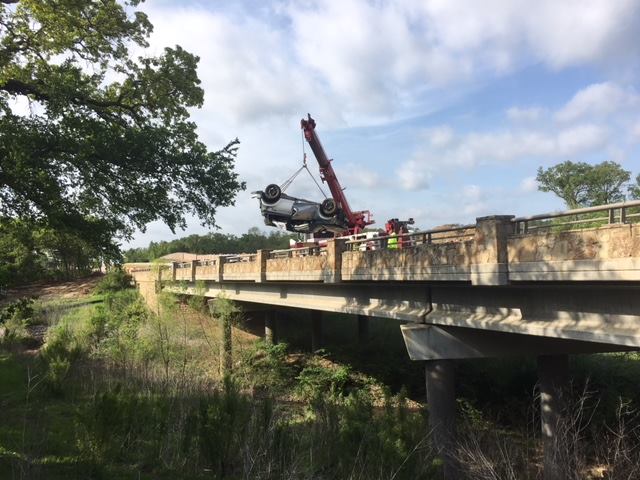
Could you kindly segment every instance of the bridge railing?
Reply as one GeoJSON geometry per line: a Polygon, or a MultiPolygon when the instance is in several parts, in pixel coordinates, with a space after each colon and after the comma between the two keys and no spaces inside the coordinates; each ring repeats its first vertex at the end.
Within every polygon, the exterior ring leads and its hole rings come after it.
{"type": "Polygon", "coordinates": [[[632,223],[640,221],[640,200],[631,201],[599,206],[568,210],[562,212],[548,213],[525,217],[513,218],[515,234],[524,234],[543,229],[550,230],[555,229],[560,230],[598,227],[607,224],[621,224],[632,223]]]}
{"type": "Polygon", "coordinates": [[[326,245],[321,246],[312,246],[292,248],[290,249],[273,250],[268,253],[268,259],[281,259],[285,258],[306,257],[313,256],[326,255],[326,245]]]}
{"type": "MultiPolygon", "coordinates": [[[[461,226],[446,227],[401,234],[396,236],[399,248],[408,248],[418,246],[469,240],[474,237],[476,229],[476,225],[463,225],[461,226]]],[[[345,242],[347,246],[347,250],[354,251],[379,250],[388,249],[388,241],[390,237],[386,235],[381,235],[374,237],[349,240],[345,242]]]]}

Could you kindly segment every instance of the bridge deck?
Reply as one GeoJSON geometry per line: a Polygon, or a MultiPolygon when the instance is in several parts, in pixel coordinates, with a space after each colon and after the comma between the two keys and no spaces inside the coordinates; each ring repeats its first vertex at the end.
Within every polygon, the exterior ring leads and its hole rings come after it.
{"type": "Polygon", "coordinates": [[[127,264],[126,269],[133,274],[145,292],[152,294],[159,286],[195,294],[197,284],[210,298],[222,294],[239,301],[385,317],[415,322],[632,346],[640,346],[640,222],[640,201],[523,219],[506,216],[480,217],[474,225],[414,233],[401,238],[401,249],[387,250],[384,239],[349,240],[341,239],[330,240],[326,246],[278,251],[262,250],[252,254],[216,256],[207,260],[166,264],[127,264]]]}

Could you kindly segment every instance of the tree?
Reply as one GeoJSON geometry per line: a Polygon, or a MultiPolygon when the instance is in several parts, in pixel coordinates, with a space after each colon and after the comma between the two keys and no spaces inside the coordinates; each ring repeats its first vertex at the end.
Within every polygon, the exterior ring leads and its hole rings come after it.
{"type": "Polygon", "coordinates": [[[204,225],[214,226],[216,208],[233,204],[235,193],[244,187],[233,170],[238,141],[234,140],[219,151],[211,152],[198,138],[195,124],[189,120],[189,108],[202,106],[203,94],[196,71],[199,59],[178,46],[167,48],[160,57],[137,57],[133,54],[146,46],[152,26],[143,12],[131,12],[142,0],[127,0],[121,4],[114,0],[0,0],[0,217],[26,220],[77,236],[106,252],[117,253],[113,237],[130,238],[135,228],[144,230],[147,223],[160,219],[172,229],[185,226],[185,214],[190,213],[200,218],[204,225]]]}
{"type": "Polygon", "coordinates": [[[636,199],[640,199],[640,174],[637,175],[635,184],[630,185],[629,188],[629,196],[632,198],[636,199]]]}
{"type": "Polygon", "coordinates": [[[570,209],[619,202],[625,199],[624,188],[630,178],[630,172],[622,168],[618,163],[606,161],[596,165],[592,165],[582,162],[566,161],[545,170],[541,166],[538,170],[536,179],[539,184],[539,190],[546,192],[552,192],[564,200],[570,209]]]}

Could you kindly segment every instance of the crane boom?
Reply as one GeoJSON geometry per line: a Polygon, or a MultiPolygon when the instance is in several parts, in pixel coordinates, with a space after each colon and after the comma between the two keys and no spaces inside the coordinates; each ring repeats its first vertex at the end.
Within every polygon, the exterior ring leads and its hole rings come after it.
{"type": "Polygon", "coordinates": [[[309,144],[320,167],[320,174],[322,181],[327,183],[333,198],[337,205],[344,213],[349,225],[350,230],[354,233],[361,231],[368,225],[374,223],[370,218],[370,211],[352,211],[332,165],[331,161],[328,157],[315,130],[316,124],[314,119],[308,113],[308,119],[301,119],[301,127],[304,133],[304,137],[309,144]]]}

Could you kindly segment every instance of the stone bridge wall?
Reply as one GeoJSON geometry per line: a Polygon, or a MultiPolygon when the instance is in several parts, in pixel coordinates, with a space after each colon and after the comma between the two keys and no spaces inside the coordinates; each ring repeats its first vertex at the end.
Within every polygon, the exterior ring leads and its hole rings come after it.
{"type": "Polygon", "coordinates": [[[162,281],[192,281],[194,271],[196,280],[268,282],[273,281],[310,282],[389,281],[463,281],[478,285],[505,285],[511,282],[528,281],[640,281],[640,224],[617,224],[588,229],[514,234],[512,217],[500,216],[479,218],[471,237],[468,230],[446,241],[439,237],[437,241],[394,250],[383,249],[363,251],[358,250],[358,245],[348,245],[341,239],[329,241],[327,247],[321,251],[298,251],[271,253],[263,249],[255,254],[229,258],[222,255],[204,265],[197,263],[166,266],[149,277],[157,282],[159,274],[162,281]]]}
{"type": "Polygon", "coordinates": [[[327,266],[328,264],[326,255],[314,255],[312,256],[299,256],[267,259],[266,264],[266,281],[273,281],[286,280],[289,281],[322,281],[325,279],[327,266]]]}
{"type": "Polygon", "coordinates": [[[508,255],[510,278],[514,280],[640,280],[640,225],[636,224],[608,225],[597,228],[570,231],[530,233],[519,235],[511,235],[508,240],[508,255]]]}

